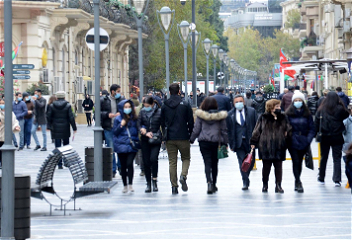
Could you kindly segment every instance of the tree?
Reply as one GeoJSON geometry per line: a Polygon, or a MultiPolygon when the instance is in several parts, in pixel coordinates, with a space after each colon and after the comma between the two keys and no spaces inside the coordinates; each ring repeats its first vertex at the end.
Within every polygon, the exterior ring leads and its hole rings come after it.
{"type": "Polygon", "coordinates": [[[34,93],[37,89],[41,89],[42,93],[42,95],[49,95],[49,91],[48,86],[42,83],[43,82],[38,82],[38,84],[33,84],[25,91],[31,95],[34,95],[34,93]]]}
{"type": "MultiPolygon", "coordinates": [[[[1,96],[0,97],[5,93],[5,80],[4,76],[0,76],[0,92],[1,96]]],[[[19,85],[18,80],[14,80],[13,85],[13,93],[18,92],[19,90],[19,85]]]]}
{"type": "Polygon", "coordinates": [[[298,9],[291,9],[287,14],[287,20],[285,24],[285,27],[286,29],[295,27],[296,25],[300,23],[301,17],[300,10],[298,9]]]}

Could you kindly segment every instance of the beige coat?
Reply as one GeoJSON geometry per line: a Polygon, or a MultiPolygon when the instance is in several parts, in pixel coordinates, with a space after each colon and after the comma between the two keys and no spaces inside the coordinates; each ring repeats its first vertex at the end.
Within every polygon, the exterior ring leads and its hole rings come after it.
{"type": "MultiPolygon", "coordinates": [[[[5,113],[2,111],[0,111],[0,122],[1,120],[0,127],[0,141],[3,142],[4,142],[5,134],[5,113]]],[[[15,115],[12,111],[12,131],[15,132],[20,132],[15,130],[16,127],[20,127],[19,124],[18,120],[17,120],[15,115]]]]}

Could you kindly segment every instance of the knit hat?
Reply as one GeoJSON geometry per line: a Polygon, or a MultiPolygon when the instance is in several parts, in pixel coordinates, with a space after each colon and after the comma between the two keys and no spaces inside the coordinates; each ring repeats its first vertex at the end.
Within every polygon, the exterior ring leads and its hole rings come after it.
{"type": "Polygon", "coordinates": [[[55,94],[58,100],[59,99],[64,99],[65,97],[66,92],[64,91],[57,91],[59,92],[55,92],[57,93],[55,94]]]}
{"type": "Polygon", "coordinates": [[[305,98],[304,94],[297,90],[296,90],[293,95],[292,99],[292,103],[295,99],[302,99],[300,100],[305,101],[305,98]]]}
{"type": "Polygon", "coordinates": [[[22,95],[23,98],[27,97],[28,95],[29,97],[29,93],[25,92],[23,92],[22,95]]]}

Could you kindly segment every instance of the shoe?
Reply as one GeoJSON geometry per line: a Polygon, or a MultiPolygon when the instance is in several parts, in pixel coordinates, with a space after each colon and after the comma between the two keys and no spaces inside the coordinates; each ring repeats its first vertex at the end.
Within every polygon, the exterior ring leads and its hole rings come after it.
{"type": "Polygon", "coordinates": [[[300,181],[296,181],[295,184],[295,191],[297,191],[299,193],[303,193],[304,191],[302,184],[300,181]]]}
{"type": "Polygon", "coordinates": [[[55,142],[52,138],[52,143],[56,143],[55,142]]]}
{"type": "Polygon", "coordinates": [[[145,176],[145,175],[144,171],[141,171],[139,175],[141,176],[145,176]]]}
{"type": "Polygon", "coordinates": [[[213,191],[214,193],[218,191],[218,187],[217,189],[216,184],[213,184],[213,191]]]}
{"type": "Polygon", "coordinates": [[[176,187],[172,187],[172,194],[174,195],[178,194],[178,188],[176,187]]]}
{"type": "Polygon", "coordinates": [[[341,183],[339,182],[335,182],[335,187],[341,187],[341,183]]]}
{"type": "Polygon", "coordinates": [[[243,186],[242,189],[243,191],[247,191],[249,188],[249,179],[248,182],[246,181],[243,182],[243,186]]]}
{"type": "Polygon", "coordinates": [[[277,183],[275,189],[275,193],[284,193],[284,191],[281,186],[281,183],[277,183]]]}
{"type": "Polygon", "coordinates": [[[262,192],[265,193],[269,192],[268,191],[268,184],[263,184],[262,192]]]}
{"type": "Polygon", "coordinates": [[[212,183],[208,183],[207,185],[208,187],[207,194],[213,194],[214,190],[213,192],[213,184],[212,183]]]}
{"type": "Polygon", "coordinates": [[[149,182],[148,184],[147,182],[147,186],[145,190],[145,193],[150,193],[151,191],[151,183],[149,182]]]}
{"type": "Polygon", "coordinates": [[[21,151],[25,148],[21,147],[17,149],[17,151],[21,151]]]}
{"type": "Polygon", "coordinates": [[[125,187],[123,188],[122,193],[127,193],[128,191],[128,187],[127,186],[123,186],[125,187]]]}
{"type": "Polygon", "coordinates": [[[153,192],[158,192],[157,181],[158,180],[152,180],[153,190],[153,192]]]}
{"type": "Polygon", "coordinates": [[[15,147],[18,148],[18,144],[14,144],[15,147]]]}
{"type": "Polygon", "coordinates": [[[324,180],[321,180],[318,176],[318,179],[317,180],[320,185],[325,185],[325,184],[324,180]]]}
{"type": "Polygon", "coordinates": [[[62,166],[58,166],[58,169],[63,169],[63,167],[62,166]]]}
{"type": "Polygon", "coordinates": [[[113,178],[117,177],[116,176],[116,172],[113,172],[113,178]]]}
{"type": "Polygon", "coordinates": [[[129,190],[130,192],[134,192],[133,186],[132,185],[128,185],[129,190]]]}
{"type": "Polygon", "coordinates": [[[27,149],[31,149],[31,147],[29,146],[27,146],[27,149]]]}
{"type": "Polygon", "coordinates": [[[47,149],[48,148],[44,147],[39,151],[47,151],[47,149]]]}
{"type": "Polygon", "coordinates": [[[41,147],[42,146],[38,145],[34,148],[34,152],[35,151],[41,148],[41,147]]]}
{"type": "Polygon", "coordinates": [[[188,187],[186,181],[186,177],[182,175],[180,177],[179,183],[180,182],[182,186],[181,187],[182,190],[186,192],[187,190],[188,192],[188,187]]]}

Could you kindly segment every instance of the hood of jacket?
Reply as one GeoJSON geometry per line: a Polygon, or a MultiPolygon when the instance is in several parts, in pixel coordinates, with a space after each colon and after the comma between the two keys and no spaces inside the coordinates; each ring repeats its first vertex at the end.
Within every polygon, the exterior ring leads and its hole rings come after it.
{"type": "Polygon", "coordinates": [[[227,118],[228,114],[227,111],[204,111],[200,109],[199,109],[195,111],[195,115],[200,118],[206,121],[219,121],[227,118]]]}
{"type": "Polygon", "coordinates": [[[265,102],[264,101],[264,97],[260,96],[259,98],[259,96],[255,98],[254,101],[255,101],[259,103],[265,102]]]}
{"type": "Polygon", "coordinates": [[[169,99],[163,103],[165,104],[165,105],[173,109],[174,109],[182,102],[182,98],[180,96],[176,95],[171,95],[169,99]]]}
{"type": "Polygon", "coordinates": [[[52,103],[55,108],[61,110],[65,108],[68,102],[66,100],[62,99],[59,99],[57,100],[52,103]]]}
{"type": "MultiPolygon", "coordinates": [[[[129,102],[131,105],[132,109],[134,109],[134,102],[133,104],[132,100],[122,100],[118,105],[118,110],[120,113],[122,118],[124,118],[124,114],[125,115],[123,108],[124,110],[124,106],[126,102],[129,102]]],[[[133,113],[132,111],[131,115],[133,113]]],[[[133,116],[132,117],[133,119],[133,116]]]]}
{"type": "Polygon", "coordinates": [[[340,98],[345,97],[345,93],[343,92],[339,92],[337,93],[340,98]]]}

